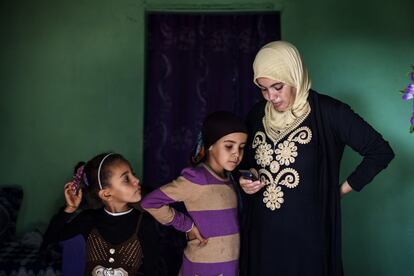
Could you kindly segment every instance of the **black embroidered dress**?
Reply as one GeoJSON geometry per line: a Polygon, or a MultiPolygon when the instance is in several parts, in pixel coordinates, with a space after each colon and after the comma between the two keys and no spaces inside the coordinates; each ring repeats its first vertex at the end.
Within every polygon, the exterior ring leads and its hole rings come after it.
{"type": "Polygon", "coordinates": [[[353,189],[359,191],[381,170],[386,167],[393,157],[393,153],[387,142],[368,124],[346,105],[332,98],[310,91],[309,97],[310,111],[299,118],[285,131],[281,132],[274,141],[266,134],[263,124],[265,101],[254,106],[248,117],[249,139],[246,146],[243,167],[256,169],[262,181],[266,183],[265,187],[254,195],[246,195],[244,199],[244,218],[242,222],[241,275],[286,276],[323,276],[342,275],[340,218],[339,169],[340,162],[345,145],[349,145],[364,157],[361,163],[347,179],[353,189]]]}

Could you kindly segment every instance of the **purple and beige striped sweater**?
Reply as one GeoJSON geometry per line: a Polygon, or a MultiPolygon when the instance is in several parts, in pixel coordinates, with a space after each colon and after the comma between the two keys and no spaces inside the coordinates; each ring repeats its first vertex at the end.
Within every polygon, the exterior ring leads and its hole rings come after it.
{"type": "Polygon", "coordinates": [[[186,232],[191,229],[193,223],[197,226],[202,236],[209,239],[208,244],[200,248],[198,240],[189,241],[184,251],[183,262],[180,273],[184,276],[215,276],[219,275],[228,276],[238,275],[238,263],[240,242],[239,237],[239,227],[237,213],[237,197],[230,180],[220,178],[205,165],[202,164],[194,168],[187,168],[183,170],[180,177],[147,195],[141,202],[141,206],[157,219],[161,223],[165,225],[171,225],[180,231],[186,232]],[[168,205],[177,201],[184,202],[189,216],[175,210],[168,205]]]}

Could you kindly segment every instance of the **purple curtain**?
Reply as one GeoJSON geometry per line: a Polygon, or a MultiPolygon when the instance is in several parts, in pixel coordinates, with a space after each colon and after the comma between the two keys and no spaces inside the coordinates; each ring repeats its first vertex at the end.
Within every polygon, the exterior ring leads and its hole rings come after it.
{"type": "MultiPolygon", "coordinates": [[[[144,153],[144,166],[143,187],[150,190],[158,187],[176,178],[184,167],[188,166],[189,156],[205,116],[211,112],[219,110],[231,111],[244,118],[251,107],[261,98],[261,94],[253,82],[252,62],[259,48],[268,42],[280,39],[280,15],[276,12],[270,13],[239,13],[235,14],[225,13],[216,14],[150,13],[147,17],[147,42],[144,153]]],[[[168,227],[160,227],[159,232],[162,250],[161,262],[160,266],[165,275],[177,275],[181,263],[182,255],[186,242],[182,234],[168,227]]],[[[179,210],[186,211],[182,205],[174,204],[179,210]]]]}
{"type": "Polygon", "coordinates": [[[226,110],[234,112],[244,118],[251,106],[261,98],[261,94],[252,81],[252,63],[255,55],[261,46],[271,41],[280,39],[280,16],[278,12],[269,12],[265,13],[223,13],[217,14],[151,13],[147,15],[147,43],[144,154],[144,185],[154,188],[166,183],[177,177],[182,169],[188,165],[188,158],[201,126],[202,120],[208,113],[218,110],[226,110]]]}

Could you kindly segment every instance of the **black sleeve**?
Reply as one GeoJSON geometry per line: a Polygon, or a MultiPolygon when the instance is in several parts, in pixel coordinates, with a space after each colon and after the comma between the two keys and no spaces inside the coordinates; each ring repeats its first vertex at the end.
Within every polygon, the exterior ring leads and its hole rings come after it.
{"type": "Polygon", "coordinates": [[[388,142],[384,140],[380,134],[362,118],[357,114],[346,104],[341,104],[338,109],[338,112],[336,117],[337,122],[333,122],[340,140],[345,144],[349,146],[363,157],[362,161],[350,175],[347,179],[348,182],[354,190],[359,191],[375,177],[381,170],[385,169],[390,162],[394,157],[394,153],[388,142]]]}
{"type": "Polygon", "coordinates": [[[142,266],[140,269],[145,276],[162,276],[167,275],[167,269],[161,260],[160,239],[158,224],[149,214],[145,212],[143,216],[139,232],[139,234],[141,237],[141,242],[143,250],[144,257],[142,266]]]}
{"type": "Polygon", "coordinates": [[[69,239],[79,234],[87,235],[90,230],[90,226],[92,219],[90,212],[84,211],[78,214],[72,213],[66,213],[63,206],[58,213],[52,218],[47,229],[45,233],[42,247],[44,247],[51,243],[55,243],[61,241],[69,239]]]}

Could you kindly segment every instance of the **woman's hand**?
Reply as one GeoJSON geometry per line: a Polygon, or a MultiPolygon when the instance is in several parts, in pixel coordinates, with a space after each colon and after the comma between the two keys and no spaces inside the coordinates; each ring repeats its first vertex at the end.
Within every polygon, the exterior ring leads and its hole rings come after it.
{"type": "Polygon", "coordinates": [[[341,185],[340,190],[340,194],[341,198],[345,195],[354,190],[352,188],[347,181],[346,181],[341,185]]]}
{"type": "Polygon", "coordinates": [[[240,176],[239,181],[240,185],[244,192],[248,194],[254,194],[264,187],[265,185],[265,184],[260,182],[260,180],[254,181],[241,177],[240,176]]]}
{"type": "Polygon", "coordinates": [[[195,224],[189,232],[187,232],[187,237],[189,241],[191,241],[197,239],[199,242],[199,246],[204,246],[208,243],[208,239],[204,239],[201,235],[197,227],[196,228],[195,224]]]}
{"type": "Polygon", "coordinates": [[[80,204],[82,197],[82,192],[81,188],[76,194],[76,188],[72,181],[67,183],[66,183],[64,187],[64,193],[66,202],[66,206],[64,210],[64,211],[68,213],[72,213],[76,211],[80,204]]]}

